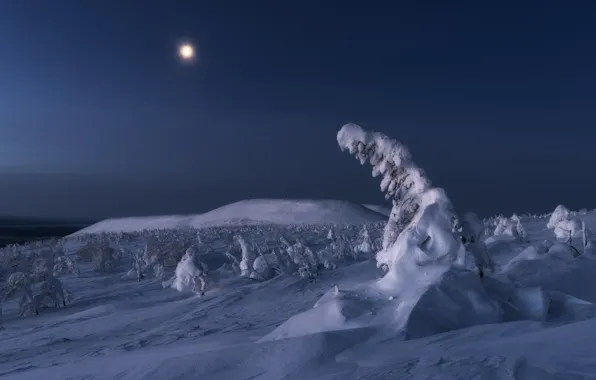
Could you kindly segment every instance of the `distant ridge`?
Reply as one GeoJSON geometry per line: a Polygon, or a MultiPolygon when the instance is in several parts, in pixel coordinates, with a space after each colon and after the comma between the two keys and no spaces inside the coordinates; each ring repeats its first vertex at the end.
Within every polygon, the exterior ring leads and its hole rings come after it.
{"type": "Polygon", "coordinates": [[[363,206],[371,210],[389,217],[389,216],[391,212],[391,207],[383,205],[364,204],[363,206]]]}
{"type": "Polygon", "coordinates": [[[283,225],[292,224],[360,224],[368,222],[382,222],[387,220],[386,216],[359,204],[340,200],[311,200],[299,199],[295,200],[283,199],[252,199],[229,204],[200,215],[181,215],[117,218],[104,220],[76,232],[75,234],[110,232],[130,232],[148,229],[191,228],[199,228],[219,226],[230,226],[264,224],[279,224],[283,225]]]}

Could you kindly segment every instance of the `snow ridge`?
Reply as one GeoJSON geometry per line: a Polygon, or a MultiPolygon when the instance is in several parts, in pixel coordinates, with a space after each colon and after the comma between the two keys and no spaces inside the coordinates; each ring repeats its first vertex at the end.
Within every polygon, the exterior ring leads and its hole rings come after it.
{"type": "Polygon", "coordinates": [[[74,235],[89,233],[114,232],[128,232],[157,229],[174,229],[266,224],[278,224],[282,225],[297,224],[358,224],[385,221],[387,217],[362,205],[341,200],[275,199],[251,199],[229,204],[200,215],[180,215],[120,218],[107,219],[76,232],[74,235]]]}

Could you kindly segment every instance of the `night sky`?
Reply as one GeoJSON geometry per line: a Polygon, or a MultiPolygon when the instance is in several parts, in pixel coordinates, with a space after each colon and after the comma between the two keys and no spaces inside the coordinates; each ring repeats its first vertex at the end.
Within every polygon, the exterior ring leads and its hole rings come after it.
{"type": "Polygon", "coordinates": [[[459,211],[474,210],[481,214],[552,211],[559,202],[573,208],[596,208],[596,2],[590,1],[288,1],[98,1],[0,1],[0,202],[2,215],[79,218],[202,212],[234,201],[251,198],[331,198],[366,203],[383,203],[378,178],[372,178],[370,165],[363,167],[336,146],[336,133],[344,123],[353,122],[384,133],[405,143],[436,185],[444,187],[459,211]],[[182,63],[175,53],[179,43],[186,40],[194,42],[200,55],[193,64],[182,63]]]}

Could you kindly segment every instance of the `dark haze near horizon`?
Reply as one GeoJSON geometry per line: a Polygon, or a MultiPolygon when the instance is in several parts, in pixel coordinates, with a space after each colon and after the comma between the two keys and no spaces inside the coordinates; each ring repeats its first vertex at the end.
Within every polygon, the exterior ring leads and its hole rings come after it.
{"type": "Polygon", "coordinates": [[[549,212],[560,202],[572,208],[596,208],[595,145],[596,135],[596,4],[589,1],[461,2],[454,6],[443,1],[399,2],[312,1],[288,2],[107,1],[101,2],[30,0],[0,4],[0,215],[60,218],[84,218],[202,212],[237,200],[253,198],[314,198],[345,199],[362,203],[384,203],[377,178],[336,145],[336,132],[349,121],[404,142],[435,184],[445,188],[458,210],[474,210],[480,214],[549,212]],[[193,64],[181,63],[176,54],[177,43],[187,40],[195,44],[200,55],[193,64]]]}

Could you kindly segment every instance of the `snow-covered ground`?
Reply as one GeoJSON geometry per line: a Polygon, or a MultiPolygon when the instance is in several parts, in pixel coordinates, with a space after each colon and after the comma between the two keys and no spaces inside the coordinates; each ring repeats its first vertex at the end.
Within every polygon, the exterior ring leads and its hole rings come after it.
{"type": "MultiPolygon", "coordinates": [[[[422,319],[408,322],[409,331],[423,331],[420,337],[408,337],[391,320],[400,310],[395,300],[371,293],[363,286],[376,282],[381,275],[374,261],[363,261],[322,272],[314,283],[296,276],[278,276],[262,283],[220,272],[218,284],[202,298],[162,288],[161,283],[152,277],[140,282],[122,279],[123,272],[98,276],[85,267],[80,277],[70,275],[61,278],[76,300],[67,307],[45,311],[38,316],[22,318],[16,316],[14,301],[5,304],[4,329],[0,330],[0,379],[121,379],[336,379],[596,379],[596,322],[594,304],[596,299],[596,258],[588,253],[575,257],[562,246],[547,253],[533,253],[527,247],[541,247],[544,240],[556,241],[553,230],[547,228],[548,217],[521,217],[526,236],[523,241],[504,235],[487,237],[487,246],[498,267],[495,275],[479,280],[476,274],[464,278],[469,284],[493,289],[496,281],[520,288],[539,287],[552,293],[548,314],[542,318],[535,318],[541,307],[529,291],[527,316],[503,321],[482,321],[461,308],[461,301],[448,285],[418,301],[435,300],[429,310],[413,310],[422,319]],[[471,326],[455,329],[448,328],[461,322],[449,316],[468,318],[471,326]],[[445,331],[428,335],[420,327],[435,328],[446,325],[445,331]]],[[[596,213],[579,216],[591,230],[596,230],[596,213]]]]}
{"type": "Polygon", "coordinates": [[[200,215],[183,215],[119,218],[103,220],[79,231],[75,234],[106,232],[126,232],[157,229],[171,229],[194,228],[259,224],[359,224],[370,222],[386,221],[386,214],[371,209],[355,203],[337,200],[309,200],[253,199],[229,204],[200,215]]]}
{"type": "Polygon", "coordinates": [[[104,221],[63,240],[0,249],[0,277],[5,282],[2,292],[7,298],[0,337],[0,376],[4,379],[117,379],[121,380],[162,379],[328,379],[596,379],[596,239],[596,211],[572,212],[560,205],[548,216],[500,216],[482,221],[474,213],[456,214],[444,189],[434,187],[424,171],[414,163],[406,146],[381,133],[364,131],[357,125],[347,124],[337,134],[338,145],[361,162],[371,164],[373,176],[382,176],[380,189],[395,205],[388,217],[363,206],[339,201],[285,201],[257,200],[235,203],[199,216],[104,221]]]}

